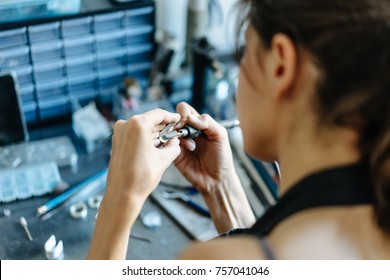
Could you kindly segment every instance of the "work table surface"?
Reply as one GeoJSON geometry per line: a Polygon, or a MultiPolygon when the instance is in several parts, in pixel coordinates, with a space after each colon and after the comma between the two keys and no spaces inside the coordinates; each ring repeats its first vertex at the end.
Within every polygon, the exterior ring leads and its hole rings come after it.
{"type": "MultiPolygon", "coordinates": [[[[73,219],[69,212],[69,207],[64,208],[52,217],[42,222],[35,212],[37,208],[51,199],[53,194],[7,203],[0,203],[0,259],[11,259],[34,260],[45,259],[44,244],[53,233],[57,240],[62,240],[64,245],[64,259],[84,259],[87,254],[96,222],[95,217],[97,210],[89,208],[86,219],[73,219]],[[29,241],[25,232],[19,222],[21,216],[26,217],[33,241],[29,241]],[[7,217],[3,215],[3,208],[11,209],[11,215],[7,217]]],[[[129,244],[127,259],[174,259],[178,253],[190,243],[190,239],[171,218],[166,215],[163,209],[148,199],[141,212],[158,211],[162,219],[162,226],[154,230],[145,227],[138,218],[131,233],[149,238],[153,241],[149,242],[131,238],[129,244]]],[[[72,186],[83,181],[108,166],[110,151],[109,147],[101,149],[92,154],[87,154],[73,141],[79,153],[78,172],[74,173],[69,169],[60,169],[61,177],[72,186]]],[[[29,134],[32,140],[71,134],[71,124],[65,124],[43,129],[35,129],[29,134]]]]}

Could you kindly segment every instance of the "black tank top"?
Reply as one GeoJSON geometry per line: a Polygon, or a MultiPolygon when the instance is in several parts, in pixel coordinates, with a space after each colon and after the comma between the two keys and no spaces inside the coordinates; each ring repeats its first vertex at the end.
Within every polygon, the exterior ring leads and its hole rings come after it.
{"type": "Polygon", "coordinates": [[[374,204],[374,194],[369,177],[369,168],[364,164],[353,164],[325,170],[308,176],[300,181],[286,192],[275,205],[270,207],[260,219],[249,229],[235,229],[221,236],[229,236],[239,234],[247,234],[254,235],[260,238],[266,237],[272,230],[276,226],[285,219],[294,214],[300,211],[311,208],[333,206],[348,206],[370,204],[374,204]]]}

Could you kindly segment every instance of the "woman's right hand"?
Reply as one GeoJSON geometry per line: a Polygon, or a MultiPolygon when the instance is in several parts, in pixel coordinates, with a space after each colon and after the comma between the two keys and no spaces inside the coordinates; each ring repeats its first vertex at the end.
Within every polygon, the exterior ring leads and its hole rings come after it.
{"type": "Polygon", "coordinates": [[[181,139],[182,152],[174,162],[179,171],[193,184],[203,196],[208,207],[216,228],[220,234],[234,228],[239,228],[251,226],[255,220],[253,213],[234,168],[233,159],[228,136],[226,129],[220,125],[208,115],[200,115],[196,110],[186,103],[180,103],[177,107],[177,112],[182,116],[181,125],[188,124],[204,132],[205,137],[200,136],[194,139],[181,139]]]}
{"type": "Polygon", "coordinates": [[[177,105],[177,111],[182,117],[178,128],[187,124],[191,125],[195,128],[203,131],[206,137],[198,137],[194,139],[181,139],[182,152],[174,162],[176,166],[179,170],[187,179],[195,187],[203,194],[207,194],[213,191],[214,187],[222,183],[233,176],[236,176],[233,164],[233,160],[227,132],[225,128],[220,125],[207,114],[200,115],[195,109],[186,103],[182,102],[177,105]]]}

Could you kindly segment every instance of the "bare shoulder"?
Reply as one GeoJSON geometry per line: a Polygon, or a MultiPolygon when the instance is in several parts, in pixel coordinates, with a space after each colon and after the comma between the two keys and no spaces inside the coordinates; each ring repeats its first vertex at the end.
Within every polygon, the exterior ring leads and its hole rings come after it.
{"type": "Polygon", "coordinates": [[[380,232],[373,219],[372,209],[368,206],[357,206],[355,207],[337,207],[313,209],[293,216],[280,224],[271,234],[268,239],[277,258],[286,259],[389,259],[390,240],[380,232]]]}
{"type": "Polygon", "coordinates": [[[264,259],[265,257],[264,253],[262,252],[259,240],[253,237],[247,236],[240,237],[222,238],[216,239],[206,242],[201,243],[199,242],[192,244],[181,253],[178,257],[180,259],[210,260],[234,259],[235,260],[244,259],[242,260],[257,259],[264,259]]]}

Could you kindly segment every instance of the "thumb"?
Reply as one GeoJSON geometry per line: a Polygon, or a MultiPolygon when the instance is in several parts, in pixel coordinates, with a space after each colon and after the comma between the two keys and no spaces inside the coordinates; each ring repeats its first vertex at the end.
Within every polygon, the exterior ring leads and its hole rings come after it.
{"type": "Polygon", "coordinates": [[[180,143],[179,139],[175,138],[173,138],[161,149],[159,150],[161,153],[164,160],[169,164],[170,164],[180,155],[181,151],[180,143]]]}

